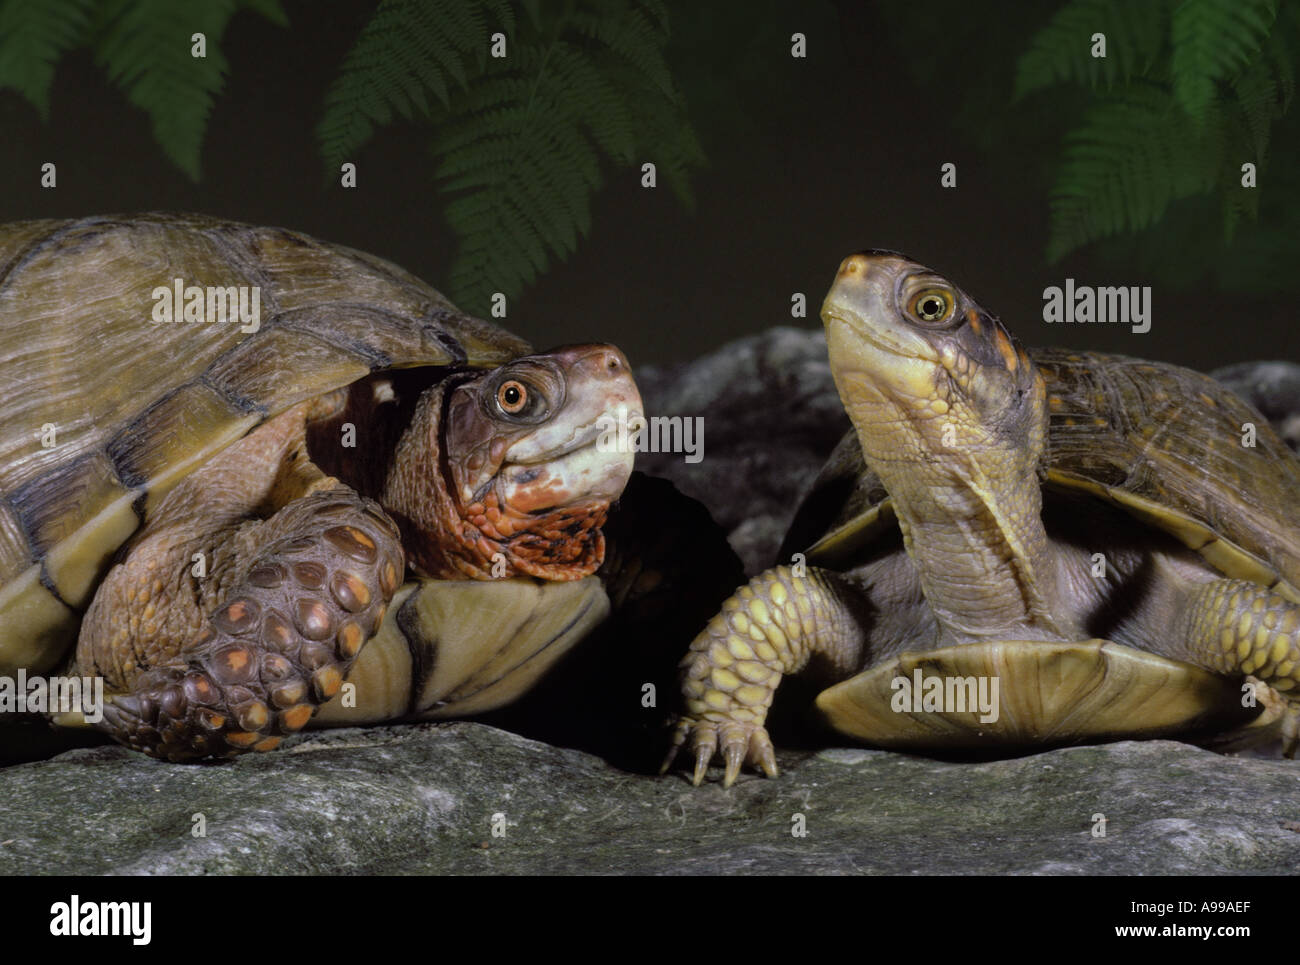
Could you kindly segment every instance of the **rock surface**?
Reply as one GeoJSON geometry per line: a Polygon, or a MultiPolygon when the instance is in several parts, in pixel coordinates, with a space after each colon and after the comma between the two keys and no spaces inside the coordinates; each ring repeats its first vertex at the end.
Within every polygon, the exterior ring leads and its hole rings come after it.
{"type": "Polygon", "coordinates": [[[727,792],[715,783],[694,790],[680,774],[660,779],[620,772],[589,755],[540,744],[482,724],[458,723],[329,732],[297,740],[283,751],[210,766],[170,765],[116,748],[86,749],[0,771],[0,873],[478,874],[637,873],[1141,874],[1292,873],[1300,864],[1300,767],[1293,762],[1234,759],[1166,741],[1074,748],[992,763],[948,763],[878,751],[843,749],[780,756],[784,772],[776,781],[748,776],[727,792]],[[1098,814],[1105,815],[1105,837],[1093,837],[1098,814]],[[201,813],[206,836],[192,833],[201,813]]]}
{"type": "Polygon", "coordinates": [[[702,417],[704,428],[704,457],[699,463],[688,463],[677,453],[639,453],[637,467],[650,474],[669,478],[679,489],[708,506],[751,575],[770,566],[800,499],[815,478],[824,460],[850,426],[830,375],[823,332],[777,326],[758,335],[739,339],[700,359],[674,366],[638,369],[636,375],[649,415],[702,417]]]}
{"type": "MultiPolygon", "coordinates": [[[[593,755],[536,742],[483,724],[458,723],[316,733],[287,743],[283,751],[212,766],[167,765],[113,746],[76,749],[47,760],[0,768],[0,873],[712,873],[1293,873],[1300,864],[1300,764],[1290,761],[1223,757],[1175,742],[1135,742],[1065,749],[1004,762],[949,763],[877,751],[841,749],[780,754],[784,774],[775,782],[747,776],[734,789],[691,788],[681,775],[660,779],[617,769],[593,755]],[[1106,816],[1106,836],[1093,837],[1096,813],[1106,816]],[[806,820],[807,837],[790,834],[799,813],[806,820]],[[505,837],[491,834],[496,814],[504,815],[505,837]],[[206,837],[193,836],[197,813],[206,821],[206,837]]],[[[704,417],[704,460],[691,464],[678,453],[641,454],[639,468],[667,478],[711,508],[751,573],[768,567],[803,493],[848,425],[830,377],[820,331],[779,328],[739,341],[686,365],[638,371],[649,414],[704,417]]],[[[1266,361],[1214,373],[1258,407],[1296,446],[1300,441],[1300,366],[1266,361]]],[[[61,749],[40,723],[16,730],[25,760],[61,749]]]]}

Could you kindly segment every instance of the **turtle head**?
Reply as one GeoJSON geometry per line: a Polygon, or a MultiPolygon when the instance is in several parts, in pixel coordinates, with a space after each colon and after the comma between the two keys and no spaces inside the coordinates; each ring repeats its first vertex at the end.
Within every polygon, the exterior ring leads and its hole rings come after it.
{"type": "Polygon", "coordinates": [[[634,452],[613,450],[599,443],[610,420],[641,416],[642,402],[625,356],[611,344],[570,345],[512,361],[495,369],[462,371],[427,392],[400,446],[383,502],[401,522],[404,517],[413,531],[406,548],[414,566],[426,576],[486,578],[524,574],[554,580],[577,579],[595,572],[604,558],[602,527],[611,503],[620,496],[632,472],[634,452]]]}
{"type": "Polygon", "coordinates": [[[843,402],[870,462],[944,461],[944,450],[1019,452],[1033,468],[1042,454],[1046,433],[1045,386],[1031,359],[1000,322],[949,280],[900,254],[875,250],[853,254],[842,262],[822,309],[832,372],[843,402]]]}
{"type": "Polygon", "coordinates": [[[460,383],[451,394],[444,417],[443,447],[457,497],[464,506],[480,505],[494,492],[501,507],[522,516],[596,504],[608,505],[620,495],[632,471],[633,452],[606,451],[596,444],[607,419],[617,419],[620,405],[630,415],[641,415],[642,401],[623,353],[612,345],[592,344],[563,347],[508,363],[479,378],[460,383]]]}

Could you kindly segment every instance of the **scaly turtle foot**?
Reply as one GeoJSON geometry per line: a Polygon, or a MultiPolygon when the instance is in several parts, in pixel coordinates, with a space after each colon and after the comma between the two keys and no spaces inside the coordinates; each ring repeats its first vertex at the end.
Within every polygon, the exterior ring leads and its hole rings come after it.
{"type": "Polygon", "coordinates": [[[728,788],[733,785],[743,764],[761,768],[767,777],[778,777],[774,748],[766,729],[760,724],[726,720],[695,719],[684,717],[679,719],[675,726],[670,749],[660,769],[660,774],[666,773],[689,738],[695,762],[692,780],[693,786],[700,786],[714,755],[720,753],[725,763],[723,786],[728,788]]]}
{"type": "Polygon", "coordinates": [[[127,746],[170,761],[229,756],[249,750],[266,751],[306,725],[320,704],[335,696],[363,643],[373,635],[402,578],[404,559],[396,528],[375,504],[347,490],[319,492],[291,504],[266,523],[264,551],[256,556],[242,584],[210,615],[209,624],[175,661],[146,671],[135,678],[130,692],[107,701],[99,727],[127,746]]]}

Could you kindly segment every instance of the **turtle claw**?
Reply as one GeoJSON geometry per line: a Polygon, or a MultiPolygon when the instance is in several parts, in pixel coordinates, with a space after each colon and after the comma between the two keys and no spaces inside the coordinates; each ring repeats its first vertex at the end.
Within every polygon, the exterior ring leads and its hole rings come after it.
{"type": "Polygon", "coordinates": [[[687,729],[683,722],[676,727],[668,750],[660,766],[658,773],[661,777],[666,774],[677,757],[684,741],[687,729]]]}
{"type": "Polygon", "coordinates": [[[717,753],[722,755],[724,767],[722,786],[729,789],[735,782],[746,764],[761,769],[767,777],[777,777],[779,772],[776,762],[774,748],[764,727],[758,724],[728,720],[721,722],[683,718],[676,724],[670,748],[660,768],[660,775],[667,772],[689,738],[694,757],[692,784],[698,788],[704,781],[709,765],[717,753]]]}
{"type": "Polygon", "coordinates": [[[698,737],[695,747],[695,764],[692,779],[692,785],[699,788],[707,774],[708,767],[714,753],[714,747],[700,741],[698,737]]]}
{"type": "Polygon", "coordinates": [[[752,762],[756,763],[763,771],[766,777],[773,778],[779,776],[779,770],[776,762],[774,748],[764,729],[761,733],[761,738],[758,742],[757,748],[751,750],[752,762]]]}
{"type": "Polygon", "coordinates": [[[691,722],[683,719],[678,721],[673,732],[669,748],[661,764],[658,772],[660,776],[667,774],[680,752],[691,729],[691,722]]]}
{"type": "Polygon", "coordinates": [[[695,757],[692,779],[693,786],[700,787],[707,773],[708,767],[717,748],[717,728],[712,722],[704,721],[690,725],[685,720],[677,728],[683,740],[688,732],[693,738],[691,744],[695,757]]]}
{"type": "Polygon", "coordinates": [[[749,741],[743,725],[733,722],[723,725],[721,737],[721,750],[725,764],[725,772],[723,782],[724,789],[731,787],[738,776],[746,755],[749,741]]]}

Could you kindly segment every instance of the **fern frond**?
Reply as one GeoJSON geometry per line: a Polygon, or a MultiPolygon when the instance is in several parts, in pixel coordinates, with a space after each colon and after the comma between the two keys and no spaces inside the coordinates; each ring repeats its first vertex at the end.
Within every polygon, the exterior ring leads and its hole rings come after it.
{"type": "Polygon", "coordinates": [[[62,55],[81,41],[89,23],[93,0],[51,0],[35,3],[24,0],[6,0],[0,7],[0,87],[16,90],[33,105],[43,120],[49,118],[49,92],[56,64],[62,55]]]}
{"type": "Polygon", "coordinates": [[[666,37],[671,35],[669,17],[666,5],[660,0],[639,0],[639,4],[654,23],[655,27],[666,37]]]}
{"type": "Polygon", "coordinates": [[[565,58],[554,66],[557,76],[557,90],[582,90],[594,118],[599,118],[599,122],[590,126],[589,132],[606,155],[623,164],[630,164],[634,160],[638,141],[637,131],[638,121],[633,101],[629,96],[629,72],[616,70],[607,65],[602,69],[595,60],[585,57],[565,58]]]}
{"type": "Polygon", "coordinates": [[[508,35],[514,32],[514,10],[505,0],[382,0],[372,19],[366,24],[326,95],[317,134],[328,178],[336,174],[339,164],[369,140],[376,126],[386,125],[397,115],[406,118],[429,113],[428,95],[432,95],[445,109],[450,103],[452,81],[465,90],[474,56],[486,50],[490,34],[498,28],[508,35]]]}
{"type": "Polygon", "coordinates": [[[654,162],[658,172],[682,204],[689,210],[694,210],[695,203],[690,178],[691,171],[705,164],[704,151],[693,129],[682,122],[682,105],[666,98],[653,96],[651,91],[647,90],[640,97],[640,120],[641,134],[638,148],[643,158],[654,162]]]}
{"type": "Polygon", "coordinates": [[[1205,132],[1188,132],[1186,120],[1167,90],[1153,85],[1140,85],[1124,91],[1122,95],[1087,112],[1082,126],[1068,137],[1061,167],[1051,197],[1052,220],[1048,248],[1049,262],[1084,244],[1116,233],[1141,230],[1158,220],[1172,200],[1211,191],[1217,186],[1224,152],[1223,130],[1210,124],[1205,132]]]}
{"type": "Polygon", "coordinates": [[[663,54],[663,47],[667,39],[667,30],[655,25],[640,7],[624,0],[606,1],[598,10],[576,10],[574,16],[574,25],[579,32],[602,44],[638,70],[643,77],[650,81],[666,96],[672,96],[673,86],[671,75],[663,54]]]}
{"type": "Polygon", "coordinates": [[[1225,147],[1218,187],[1223,236],[1228,243],[1234,239],[1238,225],[1243,221],[1254,222],[1258,216],[1261,189],[1243,187],[1241,166],[1246,160],[1255,163],[1258,177],[1263,177],[1265,151],[1272,124],[1265,127],[1261,142],[1251,117],[1241,104],[1228,102],[1219,122],[1223,132],[1222,137],[1225,147]]]}
{"type": "MultiPolygon", "coordinates": [[[[222,87],[228,64],[220,50],[220,40],[229,20],[240,4],[237,0],[210,0],[195,4],[178,4],[170,0],[103,0],[91,41],[96,59],[116,86],[123,90],[130,102],[150,115],[155,139],[169,158],[196,182],[200,175],[200,148],[215,95],[222,87]],[[193,57],[191,36],[200,32],[206,37],[206,57],[193,57]]],[[[261,2],[255,9],[274,9],[261,2]]]]}
{"type": "Polygon", "coordinates": [[[1300,9],[1294,4],[1286,4],[1279,11],[1266,46],[1276,71],[1281,97],[1281,108],[1283,112],[1289,109],[1295,90],[1295,64],[1300,61],[1300,9]]]}
{"type": "Polygon", "coordinates": [[[1276,9],[1276,0],[1183,0],[1173,12],[1171,29],[1172,45],[1171,74],[1175,98],[1188,115],[1200,122],[1216,96],[1216,82],[1230,77],[1246,65],[1259,50],[1273,23],[1276,9]]]}
{"type": "Polygon", "coordinates": [[[1019,100],[1031,92],[1060,83],[1072,82],[1093,88],[1111,89],[1119,82],[1146,75],[1157,62],[1165,48],[1169,8],[1173,0],[1070,0],[1032,40],[1018,62],[1013,99],[1019,100]],[[1091,56],[1092,36],[1097,33],[1106,35],[1107,57],[1091,56]]]}
{"type": "Polygon", "coordinates": [[[662,56],[667,37],[662,7],[646,2],[579,0],[557,19],[547,20],[543,5],[543,29],[515,40],[509,58],[487,64],[485,75],[453,98],[447,118],[440,124],[434,148],[439,189],[452,196],[445,213],[460,242],[444,284],[453,298],[468,310],[484,311],[493,291],[512,296],[546,269],[552,257],[568,257],[591,228],[591,197],[602,183],[601,155],[621,165],[653,159],[678,194],[689,199],[689,169],[703,160],[662,56]]]}
{"type": "Polygon", "coordinates": [[[1244,140],[1252,146],[1255,160],[1262,161],[1266,153],[1273,123],[1284,114],[1294,91],[1294,68],[1287,52],[1277,35],[1269,35],[1258,54],[1242,72],[1232,78],[1231,87],[1236,106],[1243,117],[1248,135],[1244,140]]]}
{"type": "Polygon", "coordinates": [[[441,158],[435,173],[444,192],[471,191],[448,206],[447,216],[462,241],[447,282],[455,300],[472,308],[481,306],[493,290],[512,295],[548,266],[548,248],[561,255],[571,252],[589,228],[588,195],[601,181],[594,151],[581,130],[591,111],[587,89],[568,87],[564,79],[582,71],[575,65],[585,54],[564,40],[556,40],[542,52],[535,48],[517,59],[520,73],[488,78],[468,101],[471,110],[443,126],[434,152],[441,158]]]}

